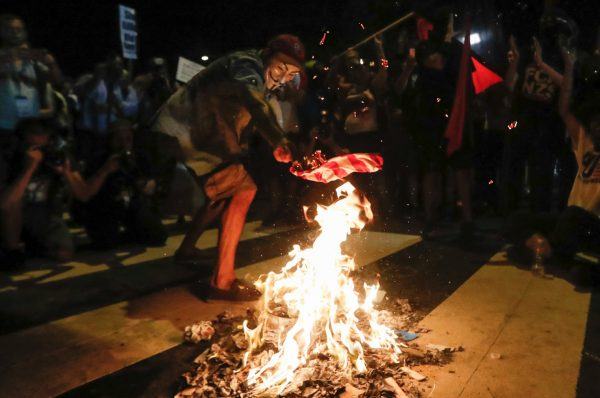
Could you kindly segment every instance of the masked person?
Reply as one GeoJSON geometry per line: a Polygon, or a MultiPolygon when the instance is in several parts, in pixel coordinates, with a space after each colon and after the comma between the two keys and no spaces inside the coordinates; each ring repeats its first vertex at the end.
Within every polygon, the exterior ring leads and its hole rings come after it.
{"type": "Polygon", "coordinates": [[[0,18],[0,141],[1,151],[10,156],[8,152],[16,142],[16,137],[13,133],[19,120],[32,117],[49,116],[52,112],[52,91],[49,85],[59,83],[61,74],[53,56],[44,50],[31,49],[27,40],[27,33],[24,22],[18,16],[3,14],[0,18]]]}
{"type": "Polygon", "coordinates": [[[249,207],[256,193],[256,186],[243,164],[243,157],[245,150],[243,131],[251,124],[274,149],[273,155],[278,162],[288,162],[292,160],[290,146],[277,122],[265,97],[266,92],[274,90],[292,80],[300,71],[305,53],[303,45],[297,37],[290,35],[280,35],[271,40],[265,49],[235,52],[216,60],[173,94],[158,112],[151,129],[177,139],[179,157],[195,174],[205,196],[205,202],[193,218],[191,227],[175,255],[176,262],[197,262],[200,254],[194,245],[204,230],[217,216],[221,215],[217,263],[211,280],[210,297],[215,298],[241,300],[257,298],[259,294],[254,288],[235,278],[234,269],[235,254],[249,207]]]}

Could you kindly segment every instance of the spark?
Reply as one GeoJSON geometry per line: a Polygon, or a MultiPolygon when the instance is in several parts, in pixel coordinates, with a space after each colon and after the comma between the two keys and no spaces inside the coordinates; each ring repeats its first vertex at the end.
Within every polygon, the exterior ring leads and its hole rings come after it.
{"type": "Polygon", "coordinates": [[[359,22],[359,24],[362,30],[365,30],[365,27],[363,23],[361,22],[359,22]]]}
{"type": "Polygon", "coordinates": [[[507,125],[508,130],[511,130],[517,127],[518,125],[518,121],[514,121],[510,123],[509,123],[508,127],[507,125]]]}
{"type": "Polygon", "coordinates": [[[324,45],[325,41],[327,37],[327,32],[324,32],[321,39],[319,44],[320,46],[324,45]]]}

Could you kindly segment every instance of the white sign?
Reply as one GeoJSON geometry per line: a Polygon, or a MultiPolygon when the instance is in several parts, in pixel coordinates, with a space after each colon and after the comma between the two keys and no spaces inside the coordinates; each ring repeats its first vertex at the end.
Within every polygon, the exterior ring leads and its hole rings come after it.
{"type": "Polygon", "coordinates": [[[186,83],[190,80],[199,72],[205,68],[204,66],[187,59],[183,57],[179,57],[178,62],[176,76],[176,80],[182,83],[186,83]]]}
{"type": "Polygon", "coordinates": [[[137,42],[137,30],[136,13],[135,9],[121,5],[119,5],[119,23],[123,57],[126,59],[138,59],[137,42]]]}

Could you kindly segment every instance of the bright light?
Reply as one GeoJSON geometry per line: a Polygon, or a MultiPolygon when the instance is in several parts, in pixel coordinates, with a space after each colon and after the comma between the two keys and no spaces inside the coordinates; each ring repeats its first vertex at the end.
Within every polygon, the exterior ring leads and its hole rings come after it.
{"type": "Polygon", "coordinates": [[[207,61],[209,60],[209,56],[205,55],[204,54],[201,58],[202,61],[207,61]]]}
{"type": "Polygon", "coordinates": [[[364,64],[364,60],[362,59],[363,58],[359,59],[360,64],[363,65],[364,64]]]}
{"type": "Polygon", "coordinates": [[[479,34],[480,33],[474,33],[470,35],[470,41],[472,45],[477,44],[481,42],[481,38],[479,34]]]}
{"type": "MultiPolygon", "coordinates": [[[[470,44],[473,45],[477,44],[481,42],[481,35],[480,37],[479,33],[473,33],[471,34],[470,35],[470,44]]],[[[464,35],[460,35],[459,37],[459,41],[462,43],[464,43],[464,35]]]]}

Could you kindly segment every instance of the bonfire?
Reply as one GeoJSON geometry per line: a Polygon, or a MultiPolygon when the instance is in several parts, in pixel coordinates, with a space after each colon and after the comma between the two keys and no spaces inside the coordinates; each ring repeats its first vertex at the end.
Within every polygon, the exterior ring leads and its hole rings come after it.
{"type": "Polygon", "coordinates": [[[383,390],[391,391],[390,396],[407,396],[401,386],[415,397],[420,393],[412,384],[394,381],[404,374],[418,380],[420,375],[404,366],[413,361],[443,362],[439,355],[417,351],[400,342],[398,338],[398,329],[406,325],[406,314],[402,317],[376,309],[381,296],[378,282],[357,284],[353,276],[356,270],[355,260],[344,252],[343,244],[350,234],[361,230],[373,217],[369,202],[348,182],[336,189],[337,199],[329,206],[317,205],[314,220],[319,226],[318,234],[308,247],[294,245],[289,260],[280,271],[261,276],[254,284],[263,294],[255,310],[249,310],[245,319],[222,316],[214,322],[196,326],[186,332],[199,336],[196,340],[210,340],[214,343],[196,359],[197,369],[184,375],[188,387],[180,392],[178,396],[210,397],[233,396],[246,397],[267,396],[335,396],[345,392],[349,396],[385,396],[383,390]],[[408,350],[412,355],[404,354],[403,349],[408,350]],[[216,344],[214,335],[219,339],[216,344]]]}

